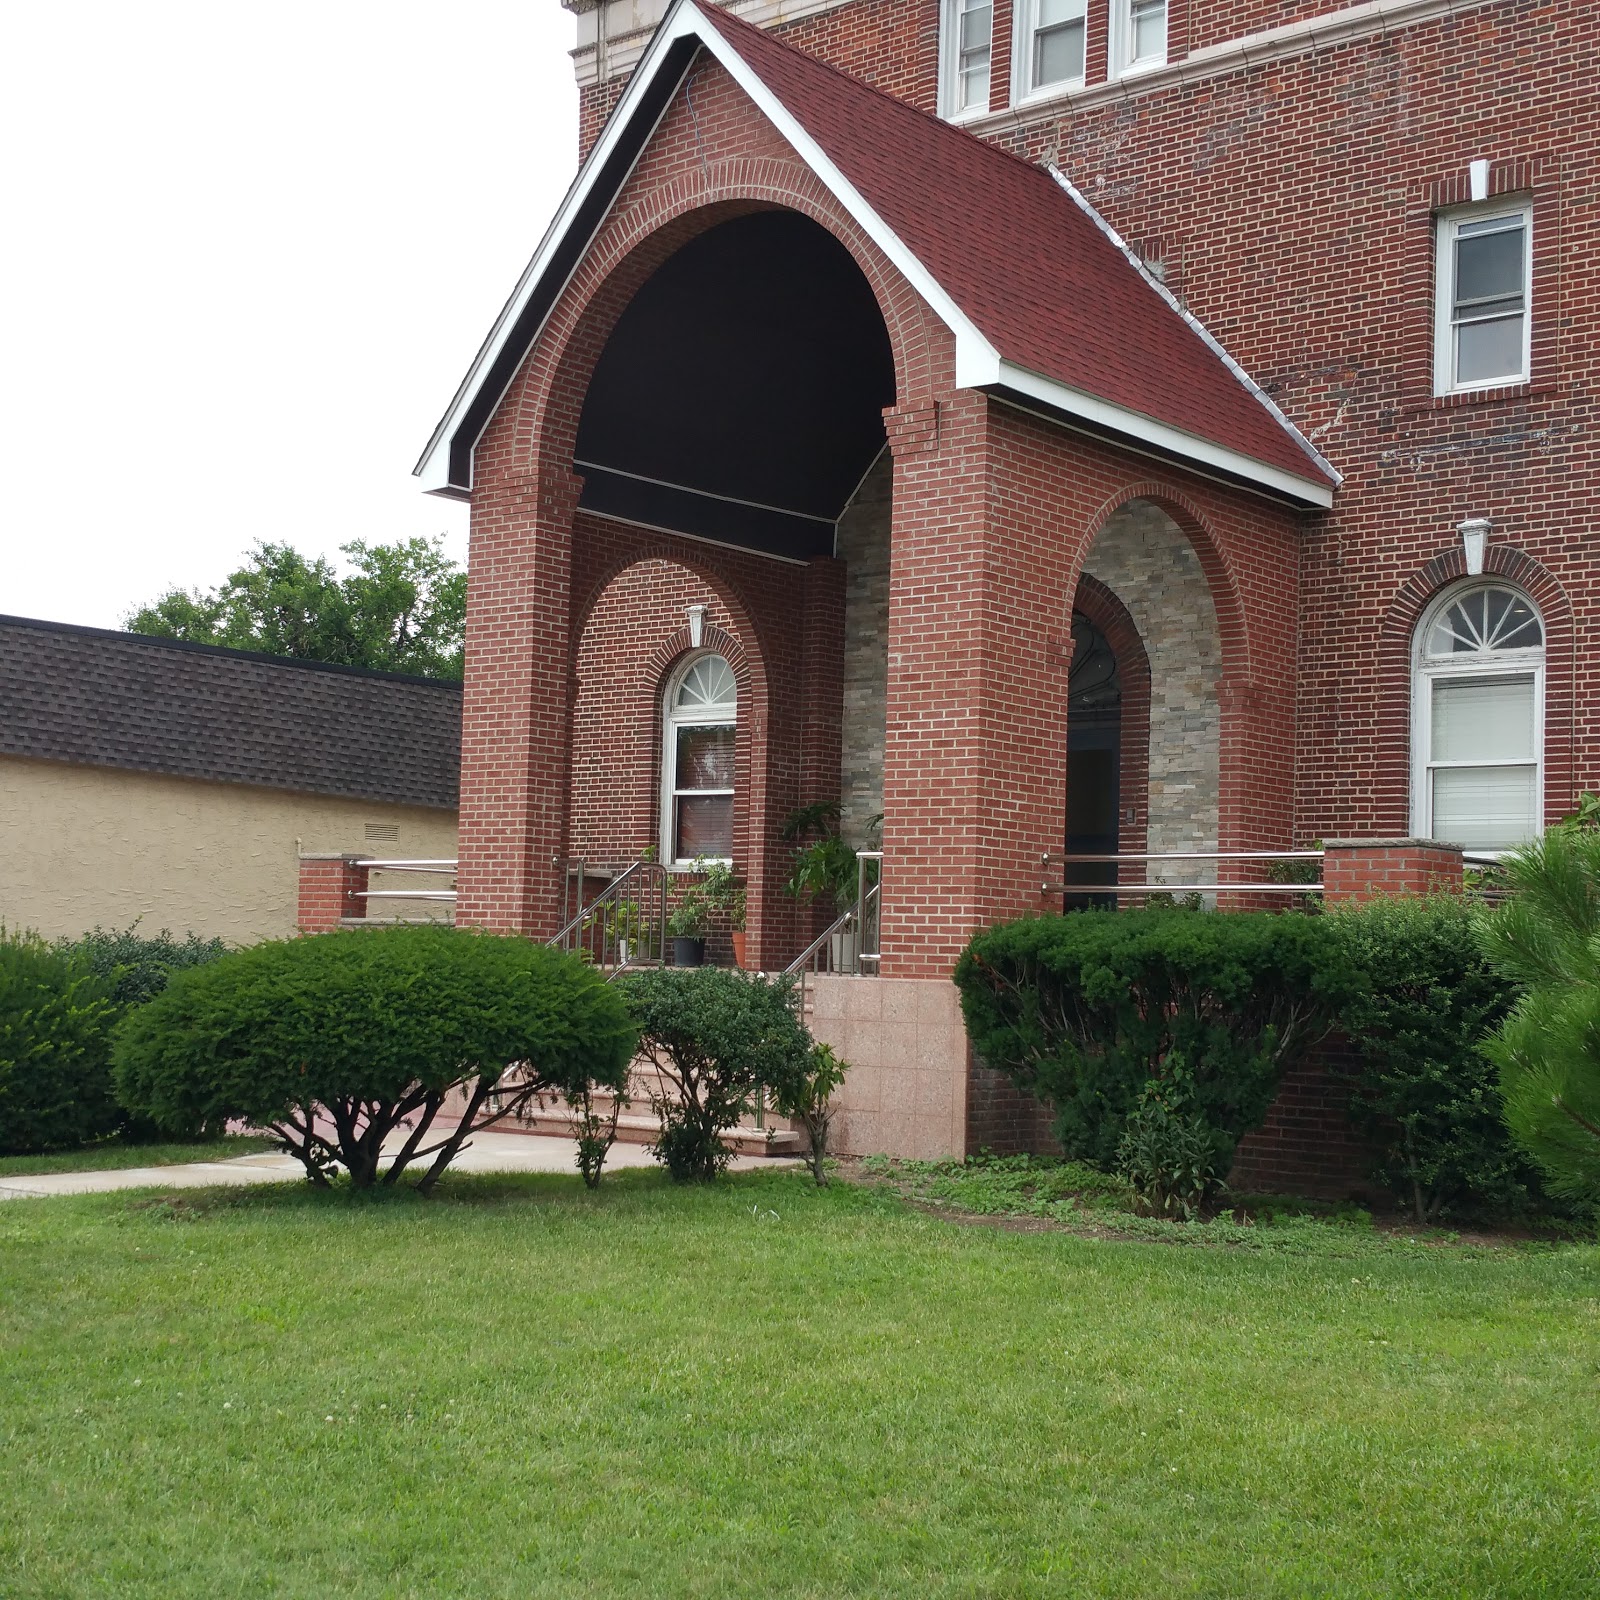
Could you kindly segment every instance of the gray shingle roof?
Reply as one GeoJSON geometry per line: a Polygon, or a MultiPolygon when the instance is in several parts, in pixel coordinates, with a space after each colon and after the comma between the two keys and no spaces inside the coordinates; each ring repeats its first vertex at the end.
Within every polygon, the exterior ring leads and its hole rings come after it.
{"type": "Polygon", "coordinates": [[[457,805],[462,696],[459,685],[414,677],[272,658],[265,655],[0,615],[0,754],[118,768],[309,793],[444,808],[457,805]]]}

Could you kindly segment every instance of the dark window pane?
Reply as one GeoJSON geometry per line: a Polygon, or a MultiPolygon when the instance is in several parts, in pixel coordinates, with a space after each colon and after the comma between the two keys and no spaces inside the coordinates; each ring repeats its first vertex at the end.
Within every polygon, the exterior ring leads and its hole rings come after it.
{"type": "Polygon", "coordinates": [[[729,795],[709,796],[684,795],[678,798],[676,805],[675,859],[689,860],[699,856],[727,858],[732,854],[733,797],[729,795]]]}
{"type": "Polygon", "coordinates": [[[1457,237],[1456,303],[1520,294],[1523,288],[1523,229],[1515,228],[1476,237],[1457,237]]]}
{"type": "Polygon", "coordinates": [[[682,789],[729,788],[734,787],[734,755],[735,729],[732,725],[679,727],[677,735],[677,766],[675,788],[682,789]]]}

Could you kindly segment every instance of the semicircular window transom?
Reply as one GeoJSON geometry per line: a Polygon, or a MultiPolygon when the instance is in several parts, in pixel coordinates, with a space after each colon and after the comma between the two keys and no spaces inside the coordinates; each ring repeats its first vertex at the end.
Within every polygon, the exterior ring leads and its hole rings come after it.
{"type": "Polygon", "coordinates": [[[675,708],[682,711],[713,710],[728,710],[736,705],[737,693],[734,675],[727,661],[722,656],[708,655],[697,659],[684,675],[678,687],[675,699],[675,708]]]}
{"type": "Polygon", "coordinates": [[[1528,600],[1517,590],[1497,585],[1487,585],[1465,592],[1440,611],[1429,630],[1425,647],[1428,658],[1454,657],[1539,648],[1544,644],[1541,621],[1528,600]]]}

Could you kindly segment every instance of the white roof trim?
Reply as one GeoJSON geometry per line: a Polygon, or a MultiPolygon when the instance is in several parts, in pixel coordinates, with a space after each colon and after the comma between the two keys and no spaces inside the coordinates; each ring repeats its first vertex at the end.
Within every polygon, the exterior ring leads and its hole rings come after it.
{"type": "MultiPolygon", "coordinates": [[[[427,492],[450,494],[449,465],[451,444],[532,295],[619,142],[637,106],[674,43],[692,36],[727,72],[953,334],[956,342],[955,382],[958,388],[1004,387],[1062,413],[1089,421],[1182,457],[1225,471],[1306,504],[1327,508],[1332,502],[1332,487],[1310,477],[1303,478],[1007,362],[920,261],[881,218],[692,0],[676,0],[638,65],[601,136],[583,164],[541,242],[414,469],[427,492]]],[[[1185,318],[1308,452],[1308,458],[1338,477],[1192,318],[1185,318]]],[[[1058,172],[1060,185],[1106,230],[1111,231],[1058,172]]],[[[1143,270],[1118,237],[1111,235],[1126,256],[1143,270]]]]}
{"type": "Polygon", "coordinates": [[[1047,168],[1058,184],[1119,251],[1144,280],[1192,329],[1235,378],[1268,412],[1336,486],[1342,483],[1342,476],[1329,460],[1320,453],[1266,392],[1259,386],[1225,348],[1154,273],[1059,168],[1050,163],[1047,168]]]}
{"type": "Polygon", "coordinates": [[[1296,475],[1236,451],[1007,362],[1002,362],[998,382],[1001,387],[1065,414],[1115,432],[1151,448],[1220,471],[1304,504],[1325,509],[1333,504],[1333,485],[1296,475]]]}

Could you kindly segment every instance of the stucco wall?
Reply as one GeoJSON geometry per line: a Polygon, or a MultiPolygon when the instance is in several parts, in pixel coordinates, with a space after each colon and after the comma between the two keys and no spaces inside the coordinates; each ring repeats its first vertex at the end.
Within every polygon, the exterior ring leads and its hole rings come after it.
{"type": "Polygon", "coordinates": [[[77,935],[95,925],[122,928],[139,919],[151,933],[163,927],[242,943],[295,931],[299,852],[354,851],[383,857],[448,858],[456,855],[456,820],[453,812],[305,795],[59,763],[0,758],[0,917],[8,926],[32,928],[49,937],[77,935]],[[398,828],[397,838],[368,839],[367,826],[398,828]]]}
{"type": "Polygon", "coordinates": [[[887,693],[892,458],[885,449],[836,525],[836,555],[846,563],[846,580],[841,779],[841,831],[859,846],[867,842],[869,821],[883,812],[883,771],[887,693]]]}
{"type": "MultiPolygon", "coordinates": [[[[1218,830],[1221,648],[1216,613],[1205,574],[1185,534],[1159,507],[1137,500],[1118,511],[1098,534],[1083,569],[1108,587],[1126,607],[1147,651],[1150,674],[1148,849],[1153,852],[1216,848],[1218,830]]],[[[1207,882],[1214,863],[1176,863],[1155,869],[1165,881],[1207,882]]]]}

